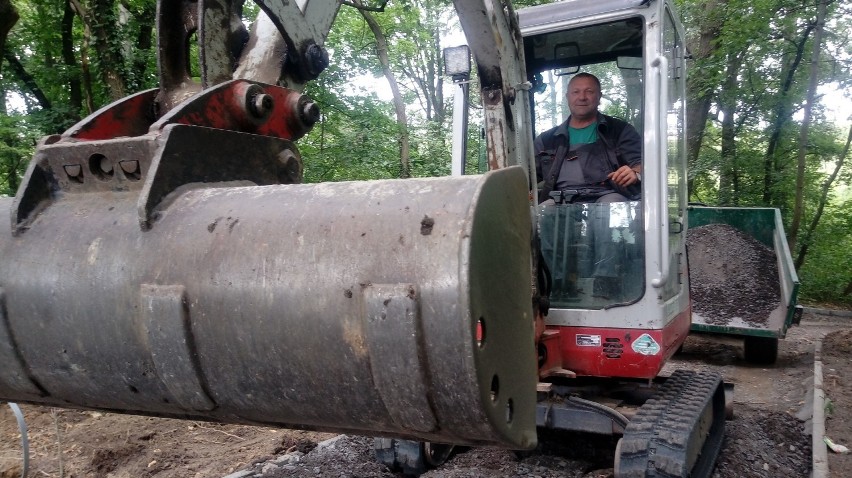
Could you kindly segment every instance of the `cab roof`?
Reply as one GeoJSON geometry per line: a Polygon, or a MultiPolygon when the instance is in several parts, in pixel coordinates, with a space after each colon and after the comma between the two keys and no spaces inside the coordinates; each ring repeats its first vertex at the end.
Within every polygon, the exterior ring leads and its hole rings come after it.
{"type": "Polygon", "coordinates": [[[605,14],[621,11],[627,11],[649,4],[643,0],[622,1],[610,0],[596,1],[570,0],[518,10],[521,31],[524,36],[524,52],[529,74],[550,69],[572,67],[613,61],[622,56],[642,57],[644,21],[641,16],[614,16],[605,14]],[[588,23],[578,24],[576,19],[589,19],[588,23]]]}
{"type": "Polygon", "coordinates": [[[559,28],[560,24],[581,18],[594,17],[620,11],[638,8],[649,5],[654,0],[566,0],[542,5],[524,8],[517,11],[519,18],[519,25],[524,36],[552,28],[559,28]]]}

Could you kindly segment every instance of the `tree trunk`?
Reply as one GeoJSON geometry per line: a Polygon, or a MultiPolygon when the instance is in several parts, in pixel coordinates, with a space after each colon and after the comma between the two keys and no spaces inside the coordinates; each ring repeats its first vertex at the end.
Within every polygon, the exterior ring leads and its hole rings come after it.
{"type": "Polygon", "coordinates": [[[84,37],[80,51],[82,79],[82,83],[85,94],[85,102],[88,115],[96,110],[92,85],[92,80],[89,57],[88,58],[89,46],[88,41],[84,37]]]}
{"type": "Polygon", "coordinates": [[[139,25],[139,32],[137,36],[136,43],[137,53],[133,63],[133,76],[137,82],[142,82],[147,68],[146,56],[140,53],[151,50],[153,46],[154,32],[154,24],[156,16],[156,4],[152,2],[143,8],[142,12],[135,18],[139,25]]]}
{"type": "Polygon", "coordinates": [[[87,10],[80,2],[80,0],[68,0],[69,5],[81,20],[83,26],[84,34],[81,42],[80,53],[81,79],[81,83],[87,114],[90,114],[96,110],[94,99],[91,74],[91,66],[88,54],[92,35],[91,28],[89,24],[90,18],[87,10]]]}
{"type": "MultiPolygon", "coordinates": [[[[559,124],[562,120],[562,109],[559,107],[566,102],[562,100],[561,102],[557,91],[558,81],[558,77],[550,71],[544,72],[547,77],[543,80],[547,82],[547,89],[545,90],[548,96],[548,100],[545,104],[548,106],[547,110],[536,114],[540,117],[546,115],[547,121],[541,131],[536,131],[536,134],[539,134],[551,127],[551,124],[559,124]]],[[[538,118],[535,118],[532,123],[535,123],[538,118]]],[[[531,99],[531,104],[534,102],[531,99]]]]}
{"type": "MultiPolygon", "coordinates": [[[[405,178],[410,177],[410,154],[409,135],[406,110],[404,102],[395,76],[393,72],[390,68],[387,39],[379,24],[375,18],[370,12],[359,8],[359,12],[367,23],[375,37],[377,54],[385,77],[389,84],[393,95],[393,102],[396,114],[399,131],[400,161],[400,177],[405,178]]],[[[356,3],[360,4],[360,0],[356,0],[356,3]]]]}
{"type": "Polygon", "coordinates": [[[803,234],[800,247],[795,262],[795,267],[798,271],[803,265],[813,236],[818,226],[826,204],[828,200],[828,196],[832,185],[837,178],[844,164],[849,152],[852,141],[852,127],[851,125],[849,131],[845,145],[832,173],[822,184],[820,197],[816,211],[808,227],[803,234]]]}
{"type": "Polygon", "coordinates": [[[117,100],[127,95],[127,83],[123,71],[124,59],[121,53],[121,49],[117,46],[120,41],[118,37],[114,6],[114,0],[91,0],[91,10],[86,10],[79,0],[70,0],[71,5],[83,22],[84,28],[85,41],[94,46],[99,61],[97,64],[102,80],[107,86],[111,100],[117,100]]]}
{"type": "MultiPolygon", "coordinates": [[[[693,69],[694,74],[688,76],[687,123],[688,127],[687,144],[687,163],[691,166],[696,164],[699,156],[713,96],[716,90],[713,78],[709,77],[713,69],[697,67],[693,69]]],[[[705,13],[700,23],[700,31],[697,45],[691,49],[694,55],[695,64],[699,65],[715,56],[719,50],[719,37],[724,21],[727,0],[710,0],[703,6],[705,13]]],[[[693,190],[691,178],[688,185],[689,192],[693,190]]]]}
{"type": "Polygon", "coordinates": [[[73,30],[73,24],[75,13],[71,5],[70,0],[66,0],[61,27],[61,44],[63,61],[67,68],[69,73],[69,102],[72,109],[75,120],[79,120],[83,104],[81,82],[80,75],[76,73],[79,69],[74,51],[73,30]]]}
{"type": "MultiPolygon", "coordinates": [[[[15,8],[11,3],[11,0],[0,0],[0,55],[5,55],[5,43],[9,32],[19,18],[18,13],[15,8]]],[[[0,56],[0,71],[2,71],[2,60],[3,56],[0,56]]],[[[5,94],[0,100],[5,103],[5,94]]]]}
{"type": "Polygon", "coordinates": [[[417,54],[406,57],[402,57],[400,62],[403,75],[409,78],[414,84],[418,100],[426,115],[426,121],[443,124],[446,118],[443,95],[443,82],[441,77],[443,73],[442,52],[440,45],[440,15],[443,10],[442,5],[433,1],[414,2],[419,10],[425,14],[425,23],[418,19],[411,34],[417,48],[417,54]],[[428,31],[428,35],[423,34],[428,31]]]}
{"type": "Polygon", "coordinates": [[[445,112],[443,100],[443,83],[442,79],[443,71],[442,52],[440,44],[440,28],[441,22],[440,15],[443,10],[442,5],[437,2],[425,2],[426,17],[430,34],[427,46],[424,50],[425,62],[425,74],[431,107],[433,114],[432,120],[436,123],[443,124],[445,117],[445,112]]]}
{"type": "Polygon", "coordinates": [[[777,161],[777,151],[785,124],[789,121],[792,107],[789,93],[793,85],[796,72],[804,54],[805,44],[814,26],[809,23],[801,36],[795,44],[796,48],[793,58],[790,62],[776,100],[772,122],[769,129],[769,136],[764,165],[763,204],[767,206],[774,205],[779,202],[775,196],[776,175],[781,171],[777,161]]]}
{"type": "Polygon", "coordinates": [[[737,107],[738,74],[742,64],[743,52],[730,54],[726,71],[726,77],[720,95],[720,108],[723,115],[722,124],[721,163],[719,172],[720,180],[719,195],[719,206],[734,206],[738,204],[739,188],[736,144],[735,140],[736,134],[736,126],[734,117],[737,107]]]}
{"type": "Polygon", "coordinates": [[[820,51],[822,34],[825,22],[826,8],[826,0],[821,0],[818,4],[811,63],[810,67],[807,99],[804,109],[804,117],[800,128],[796,181],[796,196],[793,216],[790,227],[789,242],[790,248],[795,249],[804,208],[804,197],[807,145],[809,137],[808,133],[818,82],[820,51]]]}
{"type": "Polygon", "coordinates": [[[436,25],[433,30],[431,54],[432,58],[430,69],[433,72],[430,80],[434,86],[433,93],[433,101],[435,113],[435,121],[440,124],[444,124],[446,113],[443,94],[443,82],[442,78],[443,72],[443,66],[442,51],[440,45],[440,35],[436,25]]]}

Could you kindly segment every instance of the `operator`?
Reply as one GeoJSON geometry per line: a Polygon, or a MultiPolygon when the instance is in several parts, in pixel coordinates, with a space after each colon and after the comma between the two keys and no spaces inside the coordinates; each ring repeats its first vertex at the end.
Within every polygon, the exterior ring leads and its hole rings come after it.
{"type": "Polygon", "coordinates": [[[536,173],[540,179],[538,200],[543,206],[540,225],[542,254],[550,259],[552,276],[552,296],[563,302],[579,301],[582,290],[579,286],[578,277],[593,277],[591,296],[620,303],[623,296],[623,254],[619,254],[620,248],[613,242],[609,222],[608,208],[580,214],[580,210],[562,211],[546,206],[554,204],[595,203],[611,203],[638,200],[641,194],[641,158],[642,140],[636,129],[625,121],[602,114],[598,110],[602,94],[599,79],[590,73],[577,73],[569,82],[566,95],[570,116],[564,123],[541,134],[535,140],[536,173]],[[586,233],[591,238],[585,243],[590,249],[593,271],[581,271],[579,256],[580,244],[577,240],[581,233],[583,222],[587,225],[586,233]],[[560,223],[560,247],[554,243],[553,228],[560,223]]]}
{"type": "Polygon", "coordinates": [[[535,140],[536,173],[540,181],[539,203],[552,199],[557,203],[592,202],[615,202],[639,199],[641,188],[641,137],[633,126],[619,119],[599,113],[598,109],[602,95],[600,81],[596,76],[588,73],[577,73],[569,82],[566,97],[570,113],[569,117],[564,123],[541,134],[535,140]]]}

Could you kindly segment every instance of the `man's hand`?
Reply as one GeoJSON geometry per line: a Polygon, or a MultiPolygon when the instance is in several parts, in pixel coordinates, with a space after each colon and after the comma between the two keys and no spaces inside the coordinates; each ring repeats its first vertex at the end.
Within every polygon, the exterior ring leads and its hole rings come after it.
{"type": "Polygon", "coordinates": [[[619,186],[624,187],[634,184],[639,182],[639,177],[637,171],[634,170],[627,166],[621,166],[621,167],[607,176],[610,179],[619,186]]]}

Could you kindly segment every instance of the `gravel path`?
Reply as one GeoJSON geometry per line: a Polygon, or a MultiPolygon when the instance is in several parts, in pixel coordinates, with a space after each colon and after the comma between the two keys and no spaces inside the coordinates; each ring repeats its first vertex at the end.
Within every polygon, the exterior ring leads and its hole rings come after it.
{"type": "MultiPolygon", "coordinates": [[[[813,348],[818,339],[830,331],[852,327],[852,321],[806,314],[802,326],[793,328],[779,345],[779,358],[774,366],[766,368],[756,367],[745,362],[741,345],[728,341],[720,342],[701,337],[690,337],[684,347],[684,352],[669,363],[663,373],[679,368],[695,370],[719,370],[727,381],[735,384],[735,418],[726,423],[725,441],[713,475],[714,478],[759,478],[808,476],[811,469],[811,441],[807,419],[810,404],[807,399],[813,368],[813,348]]],[[[438,469],[425,473],[424,478],[498,477],[588,477],[612,477],[612,443],[603,438],[593,442],[590,437],[556,436],[535,452],[521,457],[510,451],[486,448],[464,450],[438,469]]],[[[371,461],[372,439],[360,437],[341,437],[326,447],[318,447],[321,453],[313,452],[278,470],[269,468],[262,474],[263,463],[253,469],[259,473],[248,476],[265,478],[330,476],[368,478],[398,476],[371,461]]]]}

